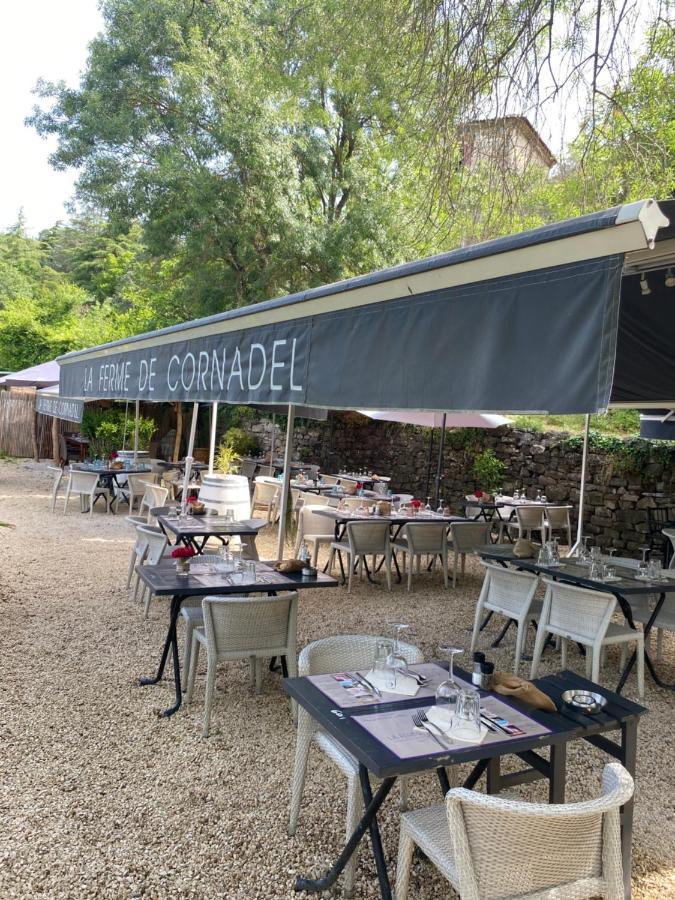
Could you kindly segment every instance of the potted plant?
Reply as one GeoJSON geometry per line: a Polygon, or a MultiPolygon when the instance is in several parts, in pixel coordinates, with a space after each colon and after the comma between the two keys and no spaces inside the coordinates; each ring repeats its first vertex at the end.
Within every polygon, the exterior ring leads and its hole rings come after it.
{"type": "Polygon", "coordinates": [[[188,576],[190,569],[190,560],[196,554],[192,547],[185,546],[174,547],[171,553],[172,558],[176,560],[176,566],[177,574],[183,576],[188,576]]]}
{"type": "Polygon", "coordinates": [[[199,499],[207,505],[216,508],[219,514],[224,514],[229,509],[233,510],[235,519],[239,521],[250,517],[250,488],[248,478],[238,474],[240,460],[238,455],[230,444],[224,439],[219,446],[214,461],[214,474],[203,476],[199,499]]]}
{"type": "Polygon", "coordinates": [[[496,457],[495,453],[490,449],[486,449],[474,459],[473,469],[478,489],[474,494],[484,500],[489,500],[494,493],[499,489],[505,476],[507,469],[506,465],[496,457]]]}

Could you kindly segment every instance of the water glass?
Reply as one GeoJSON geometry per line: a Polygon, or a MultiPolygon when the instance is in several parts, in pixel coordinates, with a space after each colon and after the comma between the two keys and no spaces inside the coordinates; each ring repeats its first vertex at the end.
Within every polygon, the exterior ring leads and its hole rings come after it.
{"type": "Polygon", "coordinates": [[[602,581],[609,581],[614,580],[615,576],[615,572],[614,568],[608,565],[604,565],[603,568],[602,581]]]}
{"type": "Polygon", "coordinates": [[[604,572],[604,566],[601,561],[596,559],[597,560],[591,560],[589,576],[590,580],[602,580],[604,572]]]}
{"type": "Polygon", "coordinates": [[[224,517],[226,524],[234,523],[235,519],[234,510],[228,507],[225,511],[224,517]]]}
{"type": "Polygon", "coordinates": [[[232,572],[234,567],[234,563],[232,555],[228,547],[224,545],[219,550],[220,563],[219,566],[220,570],[226,573],[232,572]]]}
{"type": "Polygon", "coordinates": [[[246,583],[255,584],[257,576],[255,560],[242,560],[241,565],[245,578],[246,583]]]}
{"type": "Polygon", "coordinates": [[[661,560],[654,559],[650,559],[648,566],[648,576],[651,580],[660,581],[662,577],[662,564],[661,560]]]}
{"type": "Polygon", "coordinates": [[[481,734],[480,711],[480,695],[478,691],[473,689],[465,689],[460,691],[456,713],[453,723],[453,733],[459,738],[479,741],[481,734]]]}
{"type": "Polygon", "coordinates": [[[396,686],[396,668],[389,663],[393,657],[394,647],[393,641],[383,639],[376,642],[373,661],[373,674],[380,677],[386,689],[394,690],[396,686]]]}
{"type": "Polygon", "coordinates": [[[649,578],[649,564],[645,561],[641,561],[638,565],[635,578],[643,580],[649,578]]]}

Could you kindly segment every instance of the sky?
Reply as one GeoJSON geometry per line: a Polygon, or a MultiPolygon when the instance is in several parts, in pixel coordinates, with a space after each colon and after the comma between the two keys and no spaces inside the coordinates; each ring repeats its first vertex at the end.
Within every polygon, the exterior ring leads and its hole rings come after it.
{"type": "Polygon", "coordinates": [[[95,0],[0,0],[0,197],[0,231],[16,222],[19,211],[23,207],[29,233],[34,234],[68,216],[64,204],[72,195],[76,172],[56,172],[49,166],[48,155],[54,149],[55,141],[40,138],[33,129],[23,125],[35,102],[32,92],[39,77],[49,80],[65,80],[68,84],[76,85],[80,71],[85,67],[88,43],[103,26],[95,0]]]}

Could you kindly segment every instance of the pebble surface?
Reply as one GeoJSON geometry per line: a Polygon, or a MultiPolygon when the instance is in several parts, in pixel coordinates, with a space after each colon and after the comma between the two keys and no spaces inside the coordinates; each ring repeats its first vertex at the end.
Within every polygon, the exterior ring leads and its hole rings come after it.
{"type": "MultiPolygon", "coordinates": [[[[173,701],[171,676],[155,687],[138,687],[138,676],[155,672],[168,621],[168,599],[154,599],[147,622],[124,586],[133,532],[122,516],[105,516],[101,507],[90,520],[73,500],[67,515],[49,512],[51,480],[43,465],[21,460],[0,462],[0,520],[16,527],[0,529],[4,557],[0,589],[3,676],[0,698],[0,898],[294,898],[295,875],[320,875],[338,854],[344,839],[345,783],[335,768],[317,752],[312,753],[299,825],[294,839],[286,831],[295,734],[279,675],[265,671],[261,695],[249,693],[247,663],[224,664],[218,677],[210,738],[201,738],[204,677],[200,673],[193,704],[166,721],[155,714],[173,701]]],[[[468,559],[466,576],[455,590],[444,591],[438,574],[417,576],[412,595],[396,584],[390,595],[383,587],[357,583],[351,596],[342,588],[300,594],[298,646],[332,633],[380,633],[386,621],[401,620],[412,625],[411,639],[432,659],[442,639],[467,647],[482,576],[476,559],[468,559]]],[[[633,859],[634,898],[675,898],[674,694],[658,689],[647,674],[647,714],[640,724],[633,859]]],[[[567,800],[584,799],[597,792],[604,755],[581,741],[569,746],[567,800]]],[[[438,900],[453,893],[429,862],[414,861],[411,900],[438,900]]],[[[398,839],[398,811],[395,799],[385,805],[380,824],[392,879],[398,839]]],[[[369,847],[365,842],[360,850],[356,898],[380,897],[369,847]]],[[[411,803],[421,805],[439,800],[435,777],[418,777],[411,782],[411,803]]],[[[664,679],[675,682],[675,640],[667,633],[661,669],[664,679]]],[[[513,635],[496,651],[489,652],[499,668],[511,668],[513,635]]],[[[609,652],[602,678],[608,687],[616,682],[618,654],[609,652]]],[[[268,528],[259,539],[261,558],[274,556],[275,534],[268,528]]],[[[522,798],[545,800],[543,782],[516,789],[522,798]]],[[[569,666],[583,674],[583,660],[571,650],[569,666]]],[[[559,656],[548,653],[545,671],[559,669],[559,656]]],[[[495,636],[499,623],[484,633],[483,650],[495,636]]],[[[629,679],[625,695],[636,700],[635,676],[629,679]]]]}

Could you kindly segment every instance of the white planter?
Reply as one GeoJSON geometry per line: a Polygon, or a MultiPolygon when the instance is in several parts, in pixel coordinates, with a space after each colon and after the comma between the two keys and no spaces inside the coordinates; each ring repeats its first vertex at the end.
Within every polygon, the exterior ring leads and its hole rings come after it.
{"type": "MultiPolygon", "coordinates": [[[[130,450],[117,450],[117,458],[122,459],[133,460],[134,454],[133,450],[134,449],[130,450]]],[[[149,450],[137,450],[137,460],[147,460],[149,457],[149,450]]]]}
{"type": "Polygon", "coordinates": [[[249,481],[245,476],[235,475],[211,475],[203,474],[201,481],[201,487],[199,493],[199,499],[208,506],[216,509],[220,515],[224,515],[227,509],[232,509],[236,520],[248,519],[251,515],[249,481]]]}

